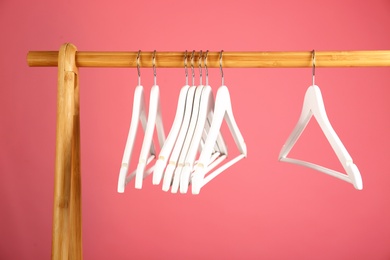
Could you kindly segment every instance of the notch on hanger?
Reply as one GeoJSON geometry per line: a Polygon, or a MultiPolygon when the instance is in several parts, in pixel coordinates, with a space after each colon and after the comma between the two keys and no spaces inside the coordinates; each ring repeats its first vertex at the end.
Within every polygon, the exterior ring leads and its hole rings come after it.
{"type": "Polygon", "coordinates": [[[304,100],[303,106],[300,117],[295,127],[286,142],[283,146],[279,155],[279,160],[283,162],[287,162],[300,165],[314,169],[353,184],[356,189],[361,190],[363,187],[362,179],[359,171],[348,152],[332,127],[328,118],[326,112],[320,89],[315,84],[315,53],[313,50],[313,60],[312,85],[307,89],[304,100]],[[290,158],[287,157],[292,148],[306,127],[312,116],[314,116],[346,172],[346,174],[312,163],[301,160],[290,158]]]}

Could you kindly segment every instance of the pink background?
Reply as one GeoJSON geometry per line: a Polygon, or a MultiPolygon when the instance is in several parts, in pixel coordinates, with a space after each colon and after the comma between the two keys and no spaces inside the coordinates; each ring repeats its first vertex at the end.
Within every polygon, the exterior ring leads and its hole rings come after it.
{"type": "MultiPolygon", "coordinates": [[[[317,68],[316,84],[320,86],[331,123],[361,171],[364,187],[362,191],[355,190],[350,184],[301,166],[277,162],[278,153],[298,119],[306,89],[311,83],[311,69],[225,69],[225,81],[231,93],[235,115],[248,147],[248,158],[236,164],[205,186],[199,196],[164,193],[159,186],[151,186],[151,177],[145,178],[143,190],[136,190],[131,182],[123,195],[116,192],[117,179],[131,115],[133,92],[137,79],[136,69],[80,68],[83,200],[83,234],[85,259],[376,259],[390,259],[390,176],[389,172],[390,120],[390,67],[384,68],[317,68]]],[[[150,1],[53,1],[49,0],[23,1],[2,0],[0,4],[1,57],[0,130],[0,259],[49,259],[51,250],[51,236],[56,107],[56,68],[30,68],[25,64],[28,50],[57,50],[65,42],[72,42],[81,51],[151,51],[218,50],[233,51],[390,50],[390,0],[356,1],[290,1],[286,0],[270,1],[150,1]]],[[[293,156],[321,164],[334,169],[343,170],[316,122],[312,121],[292,152],[293,156]]],[[[162,109],[166,132],[170,129],[180,88],[184,83],[184,69],[157,69],[157,80],[162,94],[162,109]]],[[[142,82],[148,94],[153,81],[152,69],[142,69],[142,82]]],[[[216,91],[220,83],[219,70],[210,68],[210,83],[216,91]]],[[[233,156],[238,151],[230,145],[233,156]]],[[[139,151],[140,139],[134,151],[139,151]]]]}

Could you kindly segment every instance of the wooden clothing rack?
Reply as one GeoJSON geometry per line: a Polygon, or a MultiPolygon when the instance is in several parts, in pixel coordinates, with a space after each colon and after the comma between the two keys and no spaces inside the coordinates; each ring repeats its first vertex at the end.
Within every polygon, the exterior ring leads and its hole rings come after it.
{"type": "MultiPolygon", "coordinates": [[[[82,259],[82,223],[80,159],[80,126],[79,103],[79,78],[78,67],[137,67],[136,60],[138,52],[78,52],[74,45],[67,43],[62,45],[59,51],[30,51],[27,57],[28,65],[33,67],[40,66],[58,66],[57,118],[55,168],[54,193],[53,223],[52,232],[52,259],[82,259]]],[[[312,51],[303,51],[299,52],[223,52],[223,68],[295,68],[312,67],[312,51]]],[[[377,67],[390,66],[390,50],[372,50],[368,51],[315,51],[315,67],[377,67]]],[[[183,68],[185,52],[157,52],[155,58],[155,66],[162,68],[183,68]]],[[[220,52],[208,52],[207,63],[209,68],[218,68],[220,64],[220,52]]],[[[140,67],[152,67],[152,58],[153,52],[141,52],[140,67]]],[[[200,53],[197,52],[194,55],[198,61],[200,53]]],[[[188,52],[188,57],[192,54],[188,52]]]]}

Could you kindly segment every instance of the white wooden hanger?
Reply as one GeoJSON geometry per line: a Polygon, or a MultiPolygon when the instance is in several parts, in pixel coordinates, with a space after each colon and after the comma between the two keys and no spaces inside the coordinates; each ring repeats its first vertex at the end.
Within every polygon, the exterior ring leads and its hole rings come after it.
{"type": "Polygon", "coordinates": [[[148,158],[152,157],[153,160],[156,156],[155,154],[150,154],[150,147],[152,147],[154,129],[156,125],[156,127],[160,148],[163,147],[165,140],[165,136],[162,118],[161,113],[160,102],[159,87],[156,83],[155,55],[154,51],[153,58],[154,82],[153,88],[152,86],[150,97],[149,104],[148,122],[147,123],[144,138],[137,168],[136,173],[135,184],[135,188],[140,189],[142,188],[142,183],[144,178],[149,175],[151,171],[145,171],[146,166],[151,160],[148,158]]]}
{"type": "Polygon", "coordinates": [[[244,140],[233,115],[232,106],[230,96],[228,89],[224,84],[224,80],[222,68],[222,52],[221,50],[220,61],[220,66],[222,77],[222,85],[217,92],[215,101],[214,114],[210,129],[206,141],[199,159],[195,167],[191,182],[192,182],[192,194],[199,194],[201,188],[211,180],[235,163],[247,156],[247,149],[244,140]],[[241,154],[234,158],[218,168],[214,171],[205,176],[208,171],[208,168],[210,163],[213,146],[214,146],[219,132],[224,119],[225,119],[231,133],[241,154]]]}
{"type": "Polygon", "coordinates": [[[313,84],[307,89],[304,100],[302,111],[299,119],[295,127],[283,147],[279,155],[279,160],[283,162],[287,162],[308,167],[327,174],[353,184],[356,189],[361,190],[363,187],[362,179],[359,171],[348,152],[332,127],[328,118],[326,112],[320,89],[314,84],[315,54],[313,50],[313,84]],[[287,157],[292,148],[304,130],[313,115],[316,119],[318,123],[346,172],[346,174],[312,163],[287,157]]]}
{"type": "MultiPolygon", "coordinates": [[[[118,179],[118,185],[117,190],[119,193],[123,193],[128,182],[135,177],[137,171],[135,171],[128,175],[129,165],[133,150],[138,127],[139,120],[141,123],[142,127],[145,131],[147,122],[145,106],[144,89],[140,82],[140,75],[139,62],[140,50],[137,57],[138,80],[138,84],[134,92],[134,98],[133,103],[132,116],[129,130],[125,148],[124,153],[122,158],[122,162],[118,179]]],[[[150,154],[155,154],[155,150],[152,144],[150,147],[150,154]]]]}

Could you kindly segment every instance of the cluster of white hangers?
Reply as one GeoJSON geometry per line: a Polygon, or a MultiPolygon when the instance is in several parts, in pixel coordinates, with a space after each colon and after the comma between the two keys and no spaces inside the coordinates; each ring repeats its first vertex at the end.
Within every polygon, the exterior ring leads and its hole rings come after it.
{"type": "MultiPolygon", "coordinates": [[[[222,83],[218,89],[214,100],[213,94],[208,82],[207,58],[208,50],[203,58],[202,51],[199,57],[200,79],[199,87],[194,84],[194,50],[191,56],[192,86],[188,86],[187,59],[187,50],[184,59],[186,82],[180,91],[176,114],[169,135],[165,137],[160,107],[159,88],[156,82],[155,51],[153,57],[154,85],[151,90],[149,104],[149,112],[147,118],[144,96],[144,90],[140,83],[139,52],[137,58],[138,84],[135,90],[131,123],[124,153],[118,181],[118,192],[122,193],[129,181],[135,178],[135,188],[141,189],[144,178],[153,172],[153,184],[158,185],[162,182],[162,190],[174,192],[187,193],[188,187],[192,186],[192,194],[198,194],[203,186],[229,167],[247,156],[247,148],[233,115],[231,100],[228,89],[224,84],[224,79],[222,67],[222,50],[220,54],[220,67],[222,83]],[[240,153],[238,156],[215,169],[220,164],[227,158],[228,151],[220,130],[224,119],[225,119],[240,153]],[[137,132],[139,120],[145,132],[137,169],[128,174],[130,160],[132,153],[137,132]],[[161,153],[157,156],[153,142],[154,128],[156,128],[161,153]],[[206,84],[202,85],[202,74],[201,61],[204,57],[204,65],[206,72],[206,84]],[[157,158],[156,164],[146,170],[146,166],[157,158]]],[[[306,92],[300,117],[295,127],[280,151],[279,160],[308,167],[335,177],[352,184],[356,189],[361,190],[363,186],[361,175],[348,152],[332,127],[327,116],[320,89],[315,83],[315,52],[313,49],[313,61],[312,84],[306,92]],[[313,115],[314,116],[345,170],[345,174],[313,163],[287,157],[289,153],[309,122],[313,115]]]]}
{"type": "Polygon", "coordinates": [[[118,192],[122,193],[129,181],[135,178],[135,188],[141,189],[143,180],[153,172],[152,183],[158,186],[162,181],[162,190],[174,192],[187,193],[188,187],[192,187],[192,194],[198,194],[203,186],[229,167],[248,155],[246,145],[234,117],[228,88],[224,84],[224,79],[222,67],[222,50],[220,54],[220,67],[222,79],[222,85],[218,88],[215,99],[208,83],[207,57],[208,51],[203,56],[201,51],[199,56],[200,84],[196,86],[194,80],[194,50],[191,56],[192,80],[192,86],[188,86],[187,59],[187,51],[184,58],[186,82],[180,91],[176,114],[170,131],[167,137],[165,136],[160,107],[159,87],[156,83],[155,52],[153,58],[154,84],[150,93],[148,116],[146,116],[146,109],[143,88],[140,81],[140,50],[137,56],[138,84],[135,90],[132,116],[130,127],[118,180],[118,192]],[[228,153],[225,142],[220,131],[223,120],[225,120],[239,150],[240,154],[224,164],[220,165],[227,157],[228,153]],[[129,165],[133,150],[138,127],[139,120],[145,132],[137,168],[129,174],[129,165]],[[157,156],[153,138],[155,127],[157,134],[161,153],[157,156]],[[201,62],[203,58],[206,71],[206,84],[203,86],[201,62]],[[146,170],[146,166],[157,158],[157,160],[153,166],[146,170]]]}

